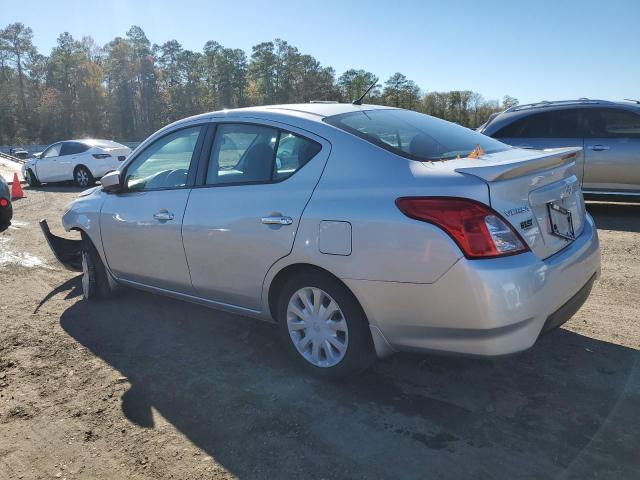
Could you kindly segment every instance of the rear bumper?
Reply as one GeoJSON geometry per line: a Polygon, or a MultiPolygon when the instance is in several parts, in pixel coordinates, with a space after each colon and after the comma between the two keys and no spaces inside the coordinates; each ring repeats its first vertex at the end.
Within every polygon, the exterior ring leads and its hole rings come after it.
{"type": "Polygon", "coordinates": [[[53,235],[50,231],[47,221],[43,219],[39,223],[45,237],[49,246],[57,260],[67,269],[73,271],[82,271],[82,256],[81,249],[82,241],[67,239],[53,235]]]}
{"type": "Polygon", "coordinates": [[[532,253],[487,260],[460,260],[434,284],[423,284],[343,279],[361,302],[373,329],[379,330],[391,349],[409,351],[431,351],[484,356],[504,355],[524,350],[532,346],[543,330],[558,326],[568,320],[585,301],[600,270],[600,257],[598,237],[593,221],[588,215],[583,232],[573,243],[560,252],[543,261],[532,253]]]}

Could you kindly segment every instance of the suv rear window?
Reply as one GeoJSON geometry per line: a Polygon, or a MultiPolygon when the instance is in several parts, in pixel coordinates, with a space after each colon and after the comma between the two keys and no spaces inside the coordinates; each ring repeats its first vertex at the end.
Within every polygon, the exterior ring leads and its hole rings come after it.
{"type": "Polygon", "coordinates": [[[426,115],[411,111],[396,109],[380,109],[345,113],[325,118],[325,122],[359,137],[394,153],[410,159],[422,161],[437,161],[466,156],[479,144],[487,154],[506,150],[510,147],[498,141],[464,127],[426,115]]]}

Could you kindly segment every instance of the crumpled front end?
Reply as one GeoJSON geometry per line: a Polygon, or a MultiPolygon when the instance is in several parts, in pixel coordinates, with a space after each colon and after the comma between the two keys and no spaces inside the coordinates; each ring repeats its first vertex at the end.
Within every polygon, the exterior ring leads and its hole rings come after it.
{"type": "Polygon", "coordinates": [[[47,222],[44,218],[39,223],[48,244],[57,260],[67,269],[73,271],[82,271],[82,239],[75,240],[63,238],[52,234],[47,222]]]}

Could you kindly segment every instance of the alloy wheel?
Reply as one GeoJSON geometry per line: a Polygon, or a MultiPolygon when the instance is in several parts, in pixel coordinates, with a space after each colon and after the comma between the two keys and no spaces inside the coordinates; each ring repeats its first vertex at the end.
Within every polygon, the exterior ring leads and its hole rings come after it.
{"type": "Polygon", "coordinates": [[[87,172],[83,169],[79,169],[76,173],[76,179],[77,183],[81,186],[87,186],[89,181],[89,177],[87,172]]]}

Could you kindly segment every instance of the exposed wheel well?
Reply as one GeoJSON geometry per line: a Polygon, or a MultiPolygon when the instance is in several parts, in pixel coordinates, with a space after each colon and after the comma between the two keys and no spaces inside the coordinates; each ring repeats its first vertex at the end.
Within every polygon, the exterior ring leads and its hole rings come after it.
{"type": "Polygon", "coordinates": [[[270,285],[268,296],[269,310],[271,315],[274,320],[277,320],[277,310],[278,296],[286,280],[293,275],[305,272],[312,272],[321,274],[330,278],[334,281],[340,283],[352,296],[364,314],[364,311],[358,300],[348,287],[336,276],[330,272],[318,266],[310,264],[293,264],[284,268],[276,274],[270,285]]]}
{"type": "Polygon", "coordinates": [[[91,170],[89,168],[82,164],[79,164],[75,166],[73,171],[74,175],[78,170],[78,169],[82,168],[86,169],[90,174],[91,172],[91,170]]]}

